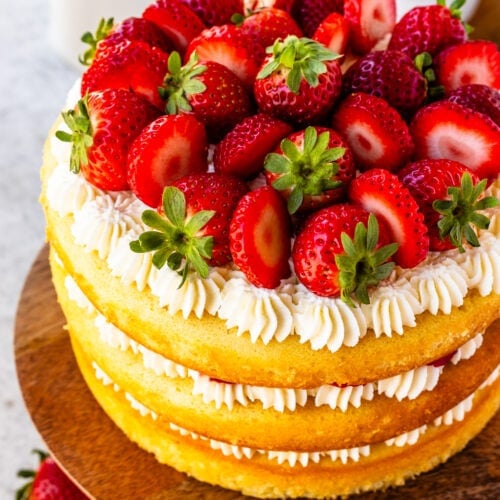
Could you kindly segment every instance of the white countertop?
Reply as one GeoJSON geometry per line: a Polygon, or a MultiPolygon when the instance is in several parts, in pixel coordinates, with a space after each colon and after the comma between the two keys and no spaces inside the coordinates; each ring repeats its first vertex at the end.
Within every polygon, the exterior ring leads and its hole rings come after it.
{"type": "Polygon", "coordinates": [[[63,105],[66,92],[77,76],[77,71],[62,61],[48,45],[49,0],[0,0],[0,235],[0,374],[0,500],[13,499],[15,491],[23,482],[15,476],[19,468],[34,467],[37,458],[30,452],[34,448],[44,446],[26,411],[18,385],[13,357],[13,333],[17,302],[26,276],[33,261],[44,242],[44,223],[41,209],[38,204],[39,186],[39,173],[43,143],[48,130],[63,105]]]}

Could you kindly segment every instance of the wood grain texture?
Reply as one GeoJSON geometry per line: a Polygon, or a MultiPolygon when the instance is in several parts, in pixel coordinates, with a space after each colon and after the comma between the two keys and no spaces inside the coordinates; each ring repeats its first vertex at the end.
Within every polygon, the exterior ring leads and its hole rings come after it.
{"type": "MultiPolygon", "coordinates": [[[[37,258],[27,278],[20,300],[15,329],[15,356],[19,380],[27,408],[36,426],[51,452],[68,473],[90,496],[100,499],[209,499],[233,500],[247,498],[237,493],[205,485],[157,462],[153,456],[143,451],[127,439],[98,406],[79,373],[64,326],[65,320],[59,307],[51,281],[48,259],[48,248],[44,247],[37,258]]],[[[500,499],[500,418],[498,414],[484,430],[464,451],[430,473],[424,474],[402,487],[383,492],[365,494],[355,497],[364,500],[387,499],[500,499]]]]}

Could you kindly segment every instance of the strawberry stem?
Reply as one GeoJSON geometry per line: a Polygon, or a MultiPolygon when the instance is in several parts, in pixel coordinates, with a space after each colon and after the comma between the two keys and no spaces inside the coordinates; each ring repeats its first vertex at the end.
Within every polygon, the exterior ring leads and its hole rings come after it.
{"type": "Polygon", "coordinates": [[[438,200],[433,201],[433,208],[442,215],[437,225],[442,239],[449,238],[453,245],[457,247],[461,253],[465,251],[463,244],[464,240],[472,246],[476,247],[480,246],[474,227],[481,229],[488,229],[490,221],[488,217],[478,211],[497,206],[499,202],[494,196],[482,197],[488,181],[484,179],[475,185],[473,185],[471,174],[467,172],[462,175],[460,188],[457,186],[449,187],[447,191],[450,199],[438,200]]]}
{"type": "Polygon", "coordinates": [[[215,212],[210,210],[201,210],[188,218],[186,211],[186,203],[184,195],[181,190],[172,186],[164,188],[162,201],[165,218],[153,210],[145,210],[142,215],[143,222],[155,230],[142,233],[137,240],[131,241],[130,246],[131,250],[137,253],[153,252],[153,263],[159,270],[166,264],[171,269],[178,272],[182,278],[179,288],[183,285],[192,267],[203,279],[208,276],[209,269],[207,261],[212,256],[213,236],[201,236],[200,233],[209,220],[214,216],[215,212]]]}
{"type": "Polygon", "coordinates": [[[352,297],[353,294],[359,303],[369,304],[368,288],[377,285],[381,281],[389,276],[395,266],[394,262],[388,260],[398,249],[398,243],[392,243],[376,249],[379,239],[379,228],[377,218],[370,213],[367,226],[360,222],[356,225],[354,236],[352,240],[344,231],[340,236],[345,254],[335,255],[335,262],[340,271],[339,280],[341,291],[341,299],[349,305],[355,307],[352,297]]]}

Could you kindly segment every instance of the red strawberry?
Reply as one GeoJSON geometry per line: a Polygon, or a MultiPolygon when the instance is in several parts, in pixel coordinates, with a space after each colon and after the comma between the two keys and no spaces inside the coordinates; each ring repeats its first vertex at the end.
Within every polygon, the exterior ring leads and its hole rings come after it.
{"type": "Polygon", "coordinates": [[[472,188],[472,184],[478,186],[479,178],[462,164],[451,160],[439,159],[424,159],[406,165],[398,174],[402,182],[410,192],[418,204],[424,216],[429,232],[431,250],[442,251],[457,247],[463,249],[463,243],[466,241],[475,246],[479,245],[472,226],[477,226],[484,229],[488,226],[487,218],[476,211],[487,207],[490,203],[496,204],[493,198],[481,198],[486,183],[479,184],[479,188],[472,188]],[[470,176],[470,184],[465,185],[465,173],[470,176]]]}
{"type": "Polygon", "coordinates": [[[500,126],[500,92],[488,86],[481,84],[471,84],[459,87],[450,93],[448,97],[449,101],[454,102],[482,113],[488,116],[494,121],[496,125],[500,126]]]}
{"type": "Polygon", "coordinates": [[[346,51],[349,39],[349,24],[343,15],[342,15],[337,12],[333,12],[326,17],[320,24],[312,36],[312,39],[320,43],[333,52],[342,55],[344,55],[346,51]]]}
{"type": "Polygon", "coordinates": [[[270,154],[266,157],[265,164],[267,182],[282,194],[288,203],[288,211],[292,214],[298,211],[308,211],[341,200],[346,194],[348,185],[355,175],[355,167],[352,155],[345,141],[334,131],[327,128],[310,126],[305,129],[294,133],[282,141],[276,152],[270,154]]]}
{"type": "Polygon", "coordinates": [[[500,127],[493,122],[488,116],[456,103],[444,100],[430,104],[420,109],[411,122],[410,129],[414,140],[416,158],[441,158],[455,160],[465,165],[477,174],[479,178],[495,178],[500,172],[498,160],[500,156],[500,127]]]}
{"type": "Polygon", "coordinates": [[[423,261],[428,254],[429,246],[429,240],[423,214],[419,211],[419,206],[408,190],[396,175],[384,169],[373,169],[363,173],[353,180],[349,188],[349,197],[351,201],[362,206],[366,210],[376,215],[379,220],[383,218],[392,236],[392,241],[396,241],[400,245],[394,257],[395,262],[402,267],[411,268],[423,261]]]}
{"type": "Polygon", "coordinates": [[[388,50],[370,52],[359,58],[346,72],[343,77],[343,89],[345,94],[356,92],[362,92],[375,95],[383,98],[402,115],[412,114],[424,101],[427,95],[427,82],[421,72],[417,69],[409,56],[398,51],[388,50]]]}
{"type": "Polygon", "coordinates": [[[394,171],[408,161],[413,151],[413,143],[407,125],[397,111],[382,98],[360,92],[348,95],[338,106],[333,114],[332,123],[333,128],[343,135],[351,149],[355,160],[359,168],[363,170],[379,167],[394,171]]]}
{"type": "Polygon", "coordinates": [[[377,43],[392,31],[395,25],[396,15],[395,0],[344,0],[344,15],[350,26],[350,45],[353,52],[363,54],[369,52],[377,43]]]}
{"type": "Polygon", "coordinates": [[[89,46],[81,56],[79,56],[79,61],[82,65],[89,66],[92,62],[94,60],[98,45],[108,36],[114,27],[114,19],[112,18],[107,19],[101,18],[94,34],[89,31],[84,33],[81,38],[81,41],[89,46]]]}
{"type": "Polygon", "coordinates": [[[450,362],[454,355],[456,354],[457,350],[454,351],[429,363],[429,365],[434,367],[439,368],[446,365],[449,361],[450,362]]]}
{"type": "Polygon", "coordinates": [[[167,65],[168,55],[161,50],[142,41],[134,40],[124,40],[116,45],[106,45],[106,49],[99,50],[98,55],[82,76],[81,92],[82,96],[89,92],[111,88],[119,88],[133,91],[141,95],[161,109],[163,104],[157,89],[162,84],[167,65]]]}
{"type": "Polygon", "coordinates": [[[231,19],[234,14],[243,14],[243,0],[226,0],[222,1],[218,0],[181,0],[195,12],[207,26],[220,25],[230,23],[231,19]]]}
{"type": "Polygon", "coordinates": [[[464,42],[467,38],[467,32],[460,18],[460,12],[453,4],[449,8],[443,5],[431,5],[414,7],[405,14],[394,27],[389,44],[390,49],[402,51],[407,54],[413,59],[423,52],[428,52],[433,56],[448,46],[464,42]]]}
{"type": "Polygon", "coordinates": [[[180,0],[157,0],[145,9],[142,16],[155,24],[167,35],[179,52],[183,53],[189,43],[194,37],[198,36],[205,27],[203,21],[184,3],[180,0]]]}
{"type": "Polygon", "coordinates": [[[33,450],[39,455],[40,463],[36,472],[31,470],[20,470],[17,476],[31,479],[31,481],[21,488],[17,493],[16,499],[25,500],[85,500],[88,498],[73,482],[60,467],[53,458],[46,453],[39,450],[33,450]]]}
{"type": "Polygon", "coordinates": [[[258,113],[244,119],[239,123],[216,145],[213,158],[214,168],[218,172],[235,175],[244,178],[250,178],[259,173],[263,168],[265,156],[275,148],[283,138],[292,132],[292,127],[285,122],[264,113],[258,113]]]}
{"type": "Polygon", "coordinates": [[[130,244],[131,250],[138,253],[153,252],[153,264],[159,268],[167,264],[170,268],[179,272],[183,279],[183,283],[192,268],[203,278],[208,277],[209,265],[216,266],[227,264],[231,259],[229,244],[229,227],[232,214],[239,200],[247,191],[246,183],[238,178],[214,173],[185,175],[163,190],[162,202],[157,211],[148,210],[143,213],[143,221],[155,230],[142,233],[139,238],[130,244]]]}
{"type": "Polygon", "coordinates": [[[186,65],[182,66],[180,55],[174,51],[169,56],[168,68],[163,87],[159,92],[166,101],[166,111],[171,114],[182,112],[193,112],[197,119],[207,126],[207,131],[211,139],[219,140],[233,126],[251,113],[252,105],[250,98],[240,79],[226,67],[214,61],[198,62],[196,52],[192,53],[190,59],[186,65]]]}
{"type": "Polygon", "coordinates": [[[70,163],[70,170],[76,173],[81,171],[86,180],[100,189],[109,190],[125,190],[129,188],[126,172],[126,161],[128,152],[132,142],[141,131],[145,127],[159,115],[159,111],[144,99],[138,95],[122,89],[107,89],[102,91],[92,92],[81,99],[74,110],[63,113],[63,117],[66,124],[70,129],[70,133],[59,130],[56,134],[61,141],[72,142],[72,149],[70,163]]]}
{"type": "Polygon", "coordinates": [[[290,274],[289,262],[291,241],[290,222],[283,200],[272,188],[265,186],[248,193],[240,199],[233,214],[230,226],[230,250],[234,262],[246,276],[249,281],[257,287],[270,288],[275,288],[279,285],[281,280],[287,278],[290,274]]]}
{"type": "Polygon", "coordinates": [[[240,26],[241,31],[248,37],[252,38],[254,47],[260,47],[261,49],[255,56],[259,65],[262,63],[266,55],[266,48],[273,45],[277,39],[284,39],[289,35],[295,35],[299,37],[303,34],[301,29],[289,13],[283,10],[275,8],[265,8],[250,14],[244,19],[240,26]]]}
{"type": "Polygon", "coordinates": [[[292,12],[302,28],[306,36],[311,37],[314,33],[320,24],[327,16],[333,12],[343,13],[343,0],[295,0],[294,3],[292,12]]]}
{"type": "Polygon", "coordinates": [[[434,66],[438,83],[442,85],[447,94],[461,86],[469,84],[483,84],[498,90],[500,89],[500,52],[494,42],[481,40],[472,40],[460,44],[454,45],[443,50],[434,58],[434,66]]]}
{"type": "Polygon", "coordinates": [[[283,41],[278,41],[268,49],[269,54],[265,60],[255,82],[254,94],[260,110],[284,120],[300,124],[312,122],[316,123],[326,117],[333,107],[339,96],[341,88],[341,71],[335,55],[317,42],[306,38],[301,38],[291,35],[283,41]]]}
{"type": "Polygon", "coordinates": [[[260,9],[267,8],[275,8],[283,10],[291,14],[294,3],[297,1],[295,0],[244,0],[245,7],[247,12],[254,12],[260,9]]]}
{"type": "Polygon", "coordinates": [[[294,268],[300,282],[315,294],[328,297],[340,297],[353,306],[352,295],[360,302],[369,303],[368,288],[376,285],[388,276],[394,267],[394,263],[388,261],[398,246],[392,242],[383,221],[379,221],[362,207],[348,204],[336,204],[319,210],[309,217],[295,240],[292,250],[294,268]]]}
{"type": "Polygon", "coordinates": [[[127,175],[131,189],[138,198],[151,207],[157,207],[160,203],[164,187],[179,178],[188,174],[207,171],[207,140],[204,126],[192,115],[188,114],[161,116],[144,128],[131,145],[127,161],[127,175]]]}

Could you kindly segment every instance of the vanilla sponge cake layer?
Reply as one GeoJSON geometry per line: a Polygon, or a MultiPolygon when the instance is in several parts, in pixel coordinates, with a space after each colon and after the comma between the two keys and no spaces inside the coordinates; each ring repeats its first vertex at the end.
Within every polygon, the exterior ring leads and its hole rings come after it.
{"type": "Polygon", "coordinates": [[[120,278],[112,275],[106,262],[100,258],[97,251],[90,251],[76,243],[71,229],[75,218],[70,214],[63,216],[51,208],[47,196],[47,182],[57,163],[47,141],[42,172],[43,186],[41,200],[47,218],[47,237],[64,264],[65,268],[94,305],[106,318],[129,336],[149,349],[215,378],[234,382],[277,387],[315,387],[324,383],[331,383],[356,385],[392,376],[431,362],[452,352],[479,333],[500,316],[500,295],[494,292],[482,297],[475,288],[469,291],[460,307],[453,307],[450,314],[424,312],[418,315],[416,327],[404,327],[402,334],[377,337],[369,330],[354,348],[343,346],[333,353],[327,348],[313,349],[309,343],[302,343],[297,335],[291,335],[282,341],[272,339],[267,345],[260,341],[253,342],[248,335],[238,335],[235,328],[228,328],[220,317],[205,313],[200,319],[192,314],[186,318],[179,312],[173,314],[164,307],[159,307],[158,300],[148,288],[139,291],[134,284],[124,284],[120,278]]]}
{"type": "Polygon", "coordinates": [[[258,454],[251,459],[226,456],[218,450],[212,449],[209,441],[185,436],[166,426],[150,415],[143,415],[131,405],[125,394],[115,384],[105,385],[96,376],[95,370],[76,339],[72,337],[73,348],[80,368],[88,386],[103,409],[124,433],[142,448],[154,454],[159,462],[169,465],[202,481],[241,491],[246,494],[258,497],[305,497],[316,498],[340,496],[402,484],[408,479],[433,468],[464,448],[471,439],[478,434],[497,410],[500,403],[500,380],[477,391],[474,395],[472,409],[464,415],[463,421],[456,421],[450,425],[430,426],[415,444],[399,447],[382,444],[372,446],[369,456],[362,456],[357,462],[349,461],[345,463],[323,459],[306,467],[298,466],[292,467],[285,463],[280,463],[258,454]]]}

